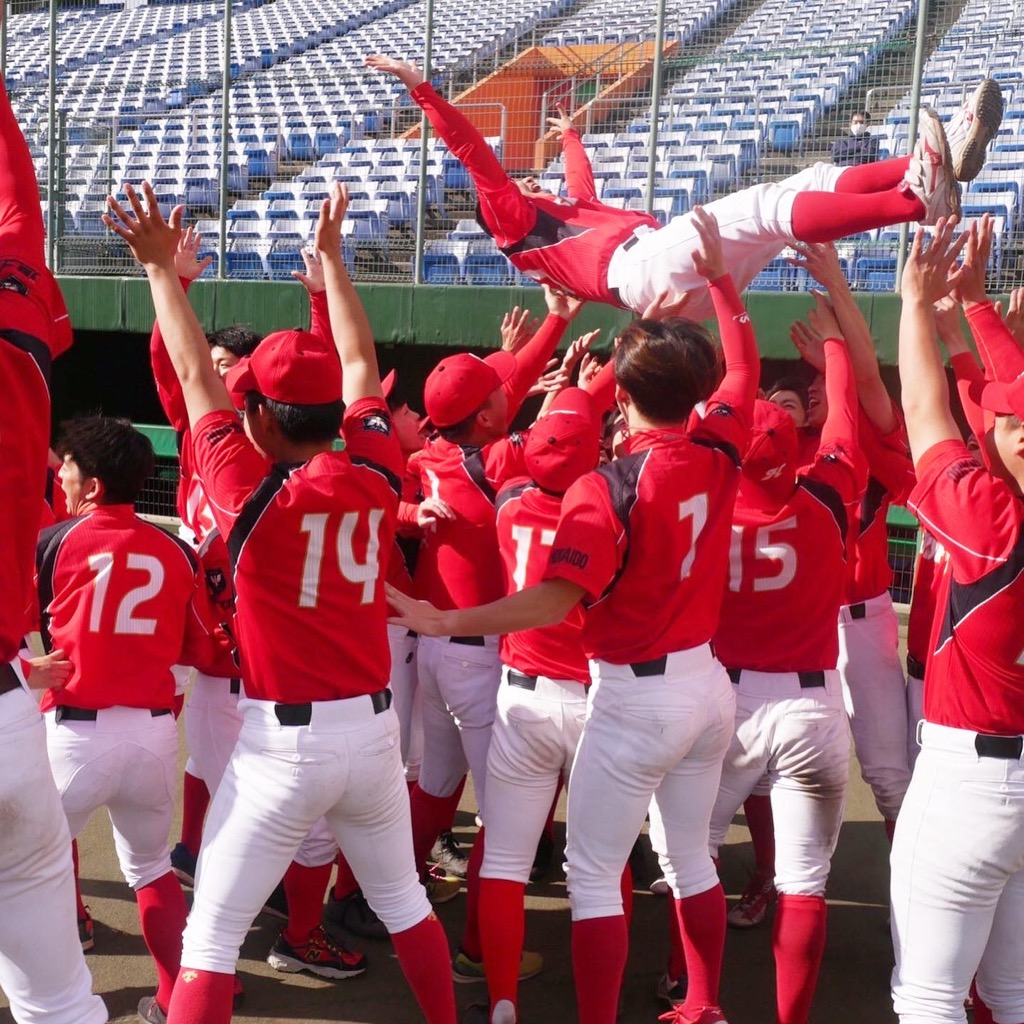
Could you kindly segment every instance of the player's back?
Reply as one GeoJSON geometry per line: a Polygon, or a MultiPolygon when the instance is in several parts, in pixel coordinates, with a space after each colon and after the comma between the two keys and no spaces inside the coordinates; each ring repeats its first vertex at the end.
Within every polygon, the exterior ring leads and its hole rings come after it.
{"type": "Polygon", "coordinates": [[[42,531],[37,550],[38,593],[46,649],[62,648],[74,667],[66,686],[57,693],[46,691],[44,709],[56,703],[93,709],[115,706],[171,708],[175,689],[170,666],[190,658],[189,641],[205,634],[194,603],[199,595],[198,559],[185,543],[138,517],[131,505],[106,505],[42,531]]]}

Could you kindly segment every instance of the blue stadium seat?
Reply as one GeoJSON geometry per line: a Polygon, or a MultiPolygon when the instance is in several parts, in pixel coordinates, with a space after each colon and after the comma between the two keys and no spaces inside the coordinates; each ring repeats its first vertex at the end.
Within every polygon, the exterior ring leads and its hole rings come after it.
{"type": "Polygon", "coordinates": [[[752,281],[749,288],[754,291],[769,291],[774,292],[789,291],[795,289],[795,281],[794,268],[784,258],[776,257],[752,281]]]}

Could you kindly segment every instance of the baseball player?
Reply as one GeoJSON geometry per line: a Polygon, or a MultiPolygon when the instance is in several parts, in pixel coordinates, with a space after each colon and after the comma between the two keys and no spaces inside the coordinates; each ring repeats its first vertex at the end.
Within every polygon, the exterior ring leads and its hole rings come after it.
{"type": "MultiPolygon", "coordinates": [[[[461,112],[440,97],[415,65],[375,54],[365,60],[369,67],[398,77],[453,154],[462,161],[477,187],[479,222],[519,271],[585,299],[628,308],[640,313],[661,294],[689,294],[685,315],[701,321],[713,314],[710,296],[690,257],[699,240],[692,213],[678,216],[663,228],[651,214],[606,206],[598,200],[590,166],[578,135],[565,113],[548,121],[560,133],[566,164],[567,199],[544,192],[533,178],[511,180],[479,132],[461,112]]],[[[779,183],[761,184],[709,204],[721,226],[727,264],[738,288],[742,290],[783,248],[795,242],[831,241],[856,232],[916,220],[928,223],[960,209],[957,181],[975,178],[983,166],[986,144],[996,134],[1002,115],[1002,97],[996,82],[986,79],[950,125],[948,139],[935,112],[923,108],[913,156],[843,169],[821,162],[779,183]]]]}
{"type": "Polygon", "coordinates": [[[849,731],[836,664],[839,650],[837,622],[843,587],[848,507],[855,501],[866,480],[866,467],[857,452],[857,399],[850,360],[834,320],[824,342],[829,410],[815,462],[800,469],[797,432],[791,416],[776,403],[758,402],[733,518],[729,581],[714,644],[737,689],[736,729],[723,768],[721,784],[711,819],[710,850],[716,858],[734,814],[766,774],[773,811],[776,850],[774,888],[779,892],[774,935],[778,1024],[807,1024],[826,936],[825,886],[843,815],[849,771],[849,731]]]}
{"type": "Polygon", "coordinates": [[[455,1024],[455,1011],[444,932],[419,883],[412,855],[408,801],[398,749],[398,721],[389,704],[386,622],[380,555],[392,546],[402,460],[381,391],[371,331],[341,258],[341,225],[349,197],[338,184],[322,206],[315,241],[324,269],[335,349],[315,335],[290,330],[270,337],[228,376],[233,395],[244,396],[244,425],[238,421],[232,398],[211,365],[204,336],[174,274],[173,259],[180,234],[180,206],[165,224],[150,185],[143,184],[146,205],[129,185],[130,214],[111,197],[107,224],[127,241],[146,270],[166,347],[184,391],[198,472],[232,556],[237,594],[236,623],[244,677],[243,726],[232,758],[211,805],[199,862],[195,900],[184,937],[181,974],[168,1011],[169,1024],[222,1024],[230,1019],[235,964],[248,927],[313,825],[325,816],[372,906],[391,934],[395,951],[429,1024],[455,1024]],[[343,425],[347,451],[334,453],[331,445],[343,425]]]}
{"type": "MultiPolygon", "coordinates": [[[[1000,1024],[1024,1020],[1024,946],[1019,919],[1024,901],[1024,677],[1019,624],[1024,601],[1019,560],[1024,510],[1021,493],[1024,482],[1024,394],[1019,380],[986,384],[974,396],[995,418],[983,441],[993,470],[982,467],[963,442],[949,407],[946,378],[935,335],[933,303],[949,290],[951,274],[968,309],[988,305],[984,291],[986,254],[974,228],[951,246],[955,221],[941,222],[927,251],[918,233],[903,275],[899,359],[906,424],[919,481],[909,501],[924,526],[948,549],[950,568],[926,668],[921,748],[897,824],[892,853],[892,928],[896,959],[893,975],[893,1003],[902,1022],[964,1022],[963,1004],[975,973],[978,994],[1000,1024]],[[962,270],[952,268],[963,245],[968,247],[962,270]]],[[[1002,347],[1016,346],[1004,327],[1002,347]]]]}
{"type": "Polygon", "coordinates": [[[0,735],[6,764],[0,784],[0,802],[16,828],[5,828],[0,845],[0,983],[17,1024],[101,1024],[109,1018],[102,1000],[91,993],[92,983],[77,933],[70,835],[46,756],[45,731],[35,698],[25,688],[25,671],[18,654],[33,593],[33,560],[46,481],[50,418],[50,362],[72,344],[70,324],[59,288],[45,266],[43,225],[32,159],[0,79],[0,380],[4,381],[0,413],[0,679],[0,735]]]}
{"type": "Polygon", "coordinates": [[[173,812],[173,781],[177,767],[177,732],[172,711],[174,687],[170,666],[208,660],[212,636],[206,631],[205,590],[199,576],[199,562],[187,544],[135,516],[134,503],[155,463],[151,444],[126,421],[97,416],[67,424],[60,448],[64,460],[60,476],[72,518],[41,532],[36,556],[37,584],[44,648],[65,650],[74,668],[65,686],[44,696],[48,757],[73,838],[78,836],[97,807],[107,806],[122,874],[136,893],[142,933],[158,970],[157,995],[142,998],[138,1013],[144,1021],[162,1021],[178,971],[186,909],[179,883],[171,869],[167,839],[173,812]]]}
{"type": "Polygon", "coordinates": [[[725,927],[725,898],[707,847],[709,820],[732,730],[735,699],[729,677],[709,648],[727,576],[730,520],[756,395],[759,364],[753,332],[731,280],[714,217],[698,208],[694,216],[702,243],[691,259],[706,279],[718,311],[727,373],[717,389],[714,353],[704,329],[688,321],[638,321],[625,330],[614,354],[615,397],[630,426],[626,455],[578,481],[567,491],[543,582],[482,607],[443,612],[388,591],[401,621],[423,634],[508,633],[557,623],[582,601],[585,607],[584,646],[592,661],[588,712],[569,783],[567,868],[573,924],[573,962],[580,1019],[597,1024],[613,1023],[628,946],[619,880],[650,805],[651,829],[686,941],[688,986],[686,1001],[672,1014],[677,1024],[722,1023],[718,992],[725,927]],[[686,426],[696,403],[707,399],[704,419],[686,426]]]}

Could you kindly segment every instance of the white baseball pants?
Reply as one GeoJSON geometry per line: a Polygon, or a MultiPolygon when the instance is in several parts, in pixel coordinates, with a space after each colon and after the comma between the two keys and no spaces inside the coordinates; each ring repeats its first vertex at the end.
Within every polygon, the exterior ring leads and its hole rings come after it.
{"type": "Polygon", "coordinates": [[[537,846],[560,779],[569,775],[586,716],[586,688],[580,682],[537,676],[534,690],[508,684],[510,668],[504,666],[487,762],[487,792],[486,841],[480,876],[527,883],[537,846]]]}
{"type": "Polygon", "coordinates": [[[400,722],[401,754],[407,781],[412,783],[418,779],[423,753],[422,695],[418,683],[418,638],[404,627],[389,624],[387,628],[391,660],[390,688],[393,694],[393,706],[400,722]]]}
{"type": "Polygon", "coordinates": [[[184,935],[182,966],[233,974],[241,945],[252,922],[316,822],[324,816],[372,908],[392,933],[404,931],[427,917],[432,911],[414,865],[408,795],[399,752],[399,724],[392,708],[376,714],[369,696],[313,703],[309,726],[285,726],[279,722],[273,702],[241,699],[243,724],[239,739],[208,814],[198,865],[194,903],[184,935]]]}
{"type": "Polygon", "coordinates": [[[735,732],[725,758],[719,792],[711,818],[710,853],[716,858],[735,813],[766,775],[775,825],[776,847],[776,889],[788,895],[823,896],[845,809],[849,770],[850,735],[837,671],[826,671],[824,688],[801,688],[798,673],[771,673],[743,670],[736,686],[737,700],[735,732]]]}
{"type": "Polygon", "coordinates": [[[35,699],[22,688],[0,695],[0,736],[5,764],[0,780],[0,803],[3,825],[0,829],[0,986],[9,1000],[12,1015],[17,1024],[104,1024],[109,1018],[103,1001],[92,993],[92,981],[78,938],[69,829],[47,760],[45,728],[35,699]]]}
{"type": "Polygon", "coordinates": [[[908,673],[907,680],[908,732],[908,763],[912,773],[920,750],[918,739],[918,733],[919,723],[924,719],[923,710],[924,680],[908,673]]]}
{"type": "Polygon", "coordinates": [[[709,823],[719,785],[722,763],[732,736],[736,697],[727,673],[706,645],[669,654],[664,675],[637,677],[630,666],[597,661],[591,663],[592,683],[588,695],[588,712],[569,782],[566,860],[572,920],[622,915],[620,880],[624,866],[650,806],[652,846],[659,852],[660,867],[674,894],[680,898],[698,894],[718,885],[718,876],[708,851],[709,823]]]}
{"type": "Polygon", "coordinates": [[[878,810],[886,820],[895,822],[910,780],[907,745],[908,729],[906,682],[898,651],[898,623],[889,592],[863,602],[863,617],[854,617],[853,606],[841,607],[839,619],[839,657],[837,665],[843,684],[843,693],[862,777],[872,790],[878,810]]]}
{"type": "Polygon", "coordinates": [[[223,775],[241,728],[242,718],[238,708],[240,692],[232,693],[232,682],[230,678],[213,676],[197,671],[193,688],[188,698],[184,714],[184,730],[186,743],[190,756],[186,771],[204,781],[211,795],[215,792],[223,775]]]}
{"type": "Polygon", "coordinates": [[[892,929],[896,963],[893,973],[893,1002],[902,1024],[962,1024],[965,1020],[964,1001],[976,972],[978,991],[999,1024],[1020,1024],[1024,1016],[1024,761],[979,756],[975,748],[975,733],[924,723],[921,729],[921,750],[897,824],[891,857],[892,929]]]}

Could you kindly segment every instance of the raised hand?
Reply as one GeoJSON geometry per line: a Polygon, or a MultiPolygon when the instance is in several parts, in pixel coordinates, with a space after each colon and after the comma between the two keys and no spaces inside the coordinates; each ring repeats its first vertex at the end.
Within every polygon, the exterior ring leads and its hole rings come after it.
{"type": "Polygon", "coordinates": [[[960,279],[964,272],[963,267],[954,270],[955,261],[977,228],[973,224],[970,232],[965,232],[955,242],[951,239],[959,219],[955,217],[940,218],[935,227],[934,235],[929,245],[925,247],[925,232],[919,228],[915,235],[908,259],[904,268],[901,284],[904,301],[922,301],[930,306],[954,289],[959,289],[960,279]]]}
{"type": "Polygon", "coordinates": [[[196,280],[212,262],[213,257],[209,255],[201,259],[199,253],[202,235],[190,225],[180,239],[174,262],[176,271],[179,277],[191,281],[196,280]]]}
{"type": "Polygon", "coordinates": [[[295,270],[291,272],[291,276],[303,284],[307,291],[311,295],[322,293],[326,290],[323,267],[318,252],[303,248],[300,252],[306,270],[302,271],[295,270]]]}
{"type": "Polygon", "coordinates": [[[603,365],[596,356],[587,351],[581,362],[578,379],[578,386],[585,388],[590,384],[602,369],[603,365]]]}
{"type": "Polygon", "coordinates": [[[957,303],[952,296],[946,295],[934,303],[935,324],[939,337],[943,342],[950,357],[971,351],[961,329],[959,307],[957,303]]]}
{"type": "Polygon", "coordinates": [[[1009,298],[1008,305],[1004,319],[1007,327],[1011,332],[1018,343],[1024,346],[1024,287],[1012,289],[1009,298]]]}
{"type": "Polygon", "coordinates": [[[561,363],[561,368],[570,375],[580,361],[589,351],[601,329],[596,329],[573,340],[570,344],[561,363]]]}
{"type": "Polygon", "coordinates": [[[322,203],[315,231],[314,245],[316,252],[322,256],[340,258],[342,239],[342,224],[350,201],[346,183],[334,182],[331,187],[330,194],[322,203]]]}
{"type": "Polygon", "coordinates": [[[576,317],[584,305],[584,301],[568,293],[545,284],[542,287],[549,314],[558,316],[569,322],[576,317]]]}
{"type": "Polygon", "coordinates": [[[557,131],[560,140],[568,130],[573,130],[574,126],[571,118],[567,113],[563,106],[560,105],[556,108],[558,116],[546,118],[549,127],[557,131]]]}
{"type": "Polygon", "coordinates": [[[142,187],[145,206],[131,183],[125,185],[125,193],[132,213],[127,212],[112,195],[106,201],[111,212],[103,215],[103,222],[114,232],[127,242],[137,260],[147,271],[158,267],[173,268],[182,232],[181,225],[184,209],[181,205],[174,207],[168,221],[164,220],[151,184],[144,180],[142,187]]]}
{"type": "Polygon", "coordinates": [[[812,327],[802,321],[795,321],[790,328],[790,338],[802,359],[818,372],[824,372],[825,365],[824,348],[824,337],[820,336],[812,327]]]}
{"type": "Polygon", "coordinates": [[[374,54],[366,57],[365,61],[366,65],[373,70],[394,75],[411,91],[425,81],[425,77],[417,66],[409,62],[379,54],[374,54]]]}
{"type": "Polygon", "coordinates": [[[834,243],[826,243],[803,243],[792,246],[798,255],[788,260],[794,266],[805,269],[823,286],[830,291],[834,288],[848,286],[840,262],[834,243]]]}
{"type": "Polygon", "coordinates": [[[659,320],[682,316],[690,297],[688,292],[674,293],[665,291],[658,294],[644,310],[641,319],[659,320]]]}
{"type": "Polygon", "coordinates": [[[539,320],[532,317],[530,311],[517,306],[511,311],[504,314],[500,330],[502,342],[501,347],[504,351],[514,354],[519,351],[536,331],[540,324],[539,320]]]}
{"type": "Polygon", "coordinates": [[[844,336],[835,314],[834,310],[826,295],[819,291],[813,289],[812,294],[816,303],[808,314],[808,323],[812,331],[823,341],[827,338],[843,338],[844,336]]]}
{"type": "Polygon", "coordinates": [[[692,209],[692,221],[700,240],[700,248],[692,253],[694,267],[699,275],[711,282],[725,275],[728,271],[724,256],[718,223],[714,216],[699,205],[692,209]]]}
{"type": "Polygon", "coordinates": [[[985,303],[987,299],[985,283],[994,230],[994,222],[990,214],[985,213],[979,222],[972,224],[964,252],[964,257],[956,283],[954,295],[962,304],[977,303],[985,303]]]}

